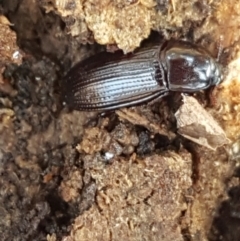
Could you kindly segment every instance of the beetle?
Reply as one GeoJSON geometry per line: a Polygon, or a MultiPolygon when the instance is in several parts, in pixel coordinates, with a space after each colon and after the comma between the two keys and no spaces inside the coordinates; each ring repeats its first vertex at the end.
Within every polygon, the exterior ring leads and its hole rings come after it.
{"type": "Polygon", "coordinates": [[[171,39],[160,44],[156,44],[143,48],[138,49],[136,52],[124,55],[122,51],[118,51],[114,53],[105,52],[101,52],[78,63],[68,72],[64,79],[64,101],[72,108],[77,110],[88,111],[96,110],[101,111],[115,110],[122,107],[126,107],[144,103],[153,99],[165,96],[169,91],[194,92],[205,89],[211,86],[216,85],[220,82],[222,78],[220,66],[210,54],[201,47],[186,41],[171,39]]]}

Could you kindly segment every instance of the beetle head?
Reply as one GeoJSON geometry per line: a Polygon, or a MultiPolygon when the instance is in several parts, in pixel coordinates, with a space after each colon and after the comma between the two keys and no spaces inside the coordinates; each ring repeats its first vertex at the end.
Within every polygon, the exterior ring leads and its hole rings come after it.
{"type": "Polygon", "coordinates": [[[160,51],[160,57],[163,68],[165,70],[168,87],[170,91],[196,92],[196,91],[208,88],[208,87],[219,84],[222,78],[221,71],[219,64],[203,49],[188,42],[182,41],[169,41],[168,43],[162,46],[162,51],[160,51]]]}

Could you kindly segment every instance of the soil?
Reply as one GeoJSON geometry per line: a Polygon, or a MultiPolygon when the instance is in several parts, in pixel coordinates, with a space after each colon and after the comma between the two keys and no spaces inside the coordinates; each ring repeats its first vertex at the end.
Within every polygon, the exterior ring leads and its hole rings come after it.
{"type": "MultiPolygon", "coordinates": [[[[64,0],[60,1],[30,0],[13,1],[1,0],[0,5],[0,183],[0,237],[1,241],[42,240],[81,241],[85,240],[100,241],[131,240],[218,241],[240,241],[239,176],[239,111],[240,107],[238,77],[230,77],[236,81],[219,87],[213,97],[204,92],[194,94],[194,98],[201,104],[201,108],[214,118],[213,127],[217,122],[221,127],[221,143],[228,143],[213,150],[181,136],[178,132],[175,114],[182,104],[182,98],[180,93],[171,94],[152,103],[118,110],[106,113],[72,111],[62,100],[62,83],[65,74],[76,62],[104,49],[112,52],[120,48],[126,53],[132,51],[141,44],[143,39],[184,38],[201,44],[217,55],[219,37],[227,29],[221,26],[234,5],[235,16],[240,14],[240,4],[236,1],[232,0],[227,8],[229,0],[217,1],[155,1],[149,0],[129,1],[94,1],[90,0],[84,1],[64,0]],[[227,142],[223,138],[230,138],[227,142]]],[[[224,50],[220,62],[226,67],[237,54],[239,35],[233,26],[240,20],[231,16],[231,35],[223,39],[222,44],[224,50]]]]}

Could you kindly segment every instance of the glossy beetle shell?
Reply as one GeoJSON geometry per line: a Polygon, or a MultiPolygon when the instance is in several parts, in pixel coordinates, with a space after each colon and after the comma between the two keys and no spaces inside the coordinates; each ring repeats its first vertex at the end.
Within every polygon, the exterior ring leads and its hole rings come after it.
{"type": "Polygon", "coordinates": [[[78,63],[69,71],[64,80],[65,85],[64,92],[65,101],[72,109],[83,110],[98,110],[105,111],[133,105],[140,104],[165,95],[170,91],[183,91],[192,92],[207,88],[218,83],[221,79],[220,72],[218,65],[210,55],[201,48],[184,41],[169,40],[160,45],[158,45],[142,48],[133,53],[125,55],[120,51],[113,53],[102,52],[78,63]]]}

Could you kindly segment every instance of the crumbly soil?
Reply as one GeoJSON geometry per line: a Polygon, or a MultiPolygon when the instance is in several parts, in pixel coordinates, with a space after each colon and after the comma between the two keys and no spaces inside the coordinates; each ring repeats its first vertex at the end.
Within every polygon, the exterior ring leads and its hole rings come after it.
{"type": "Polygon", "coordinates": [[[239,63],[235,60],[240,56],[238,43],[240,39],[239,27],[240,5],[237,0],[207,1],[113,0],[60,0],[17,1],[1,0],[0,5],[0,218],[0,241],[40,240],[85,241],[112,241],[121,240],[138,241],[142,240],[155,241],[200,241],[209,240],[240,241],[239,178],[240,143],[238,139],[240,134],[239,119],[240,100],[239,75],[239,63]],[[103,49],[114,52],[118,47],[127,53],[133,51],[145,39],[153,40],[164,38],[184,38],[203,45],[216,56],[220,45],[223,50],[219,60],[228,71],[225,83],[210,93],[198,93],[194,95],[204,109],[221,125],[230,143],[213,150],[197,144],[178,134],[175,114],[182,102],[181,94],[175,93],[149,104],[119,110],[107,113],[80,112],[69,109],[62,101],[62,80],[68,69],[78,61],[103,49]]]}

